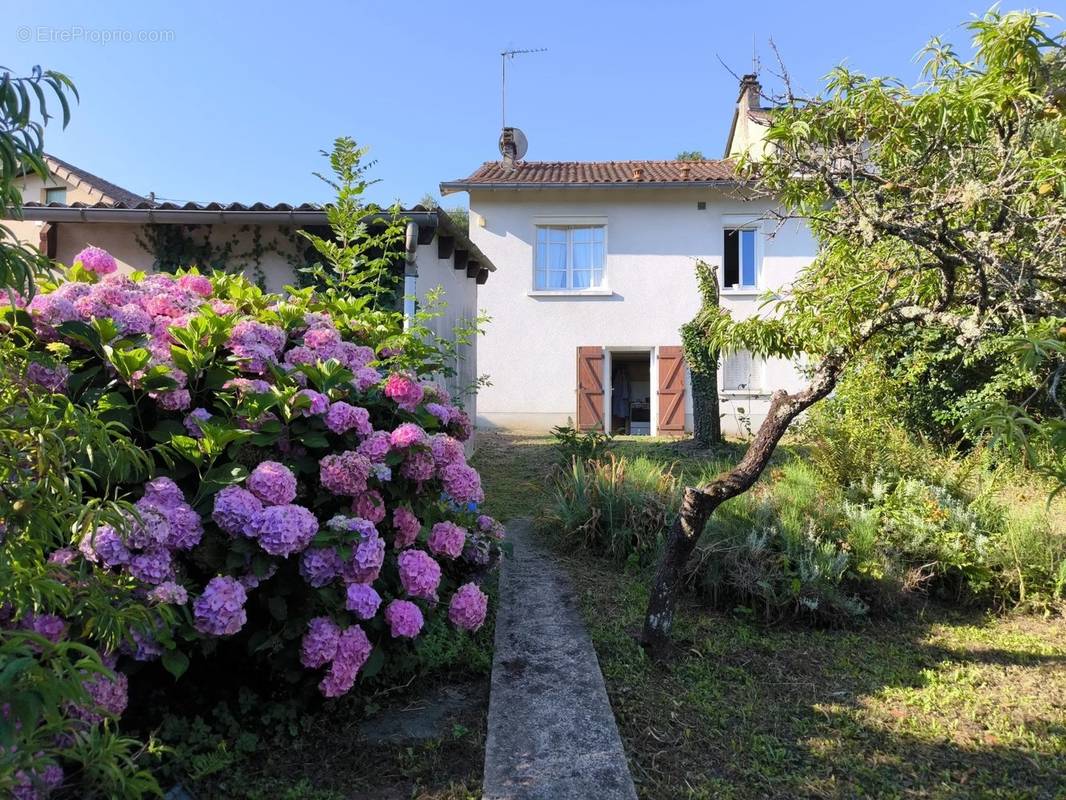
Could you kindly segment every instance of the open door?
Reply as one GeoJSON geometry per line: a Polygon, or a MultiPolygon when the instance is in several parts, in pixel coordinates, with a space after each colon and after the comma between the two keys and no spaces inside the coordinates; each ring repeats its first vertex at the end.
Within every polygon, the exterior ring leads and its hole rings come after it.
{"type": "Polygon", "coordinates": [[[604,386],[603,382],[604,354],[602,347],[577,347],[577,408],[576,421],[579,430],[604,430],[604,386]]]}
{"type": "Polygon", "coordinates": [[[685,430],[685,365],[682,346],[659,346],[658,351],[658,407],[659,411],[657,433],[661,435],[674,436],[683,435],[685,430]]]}

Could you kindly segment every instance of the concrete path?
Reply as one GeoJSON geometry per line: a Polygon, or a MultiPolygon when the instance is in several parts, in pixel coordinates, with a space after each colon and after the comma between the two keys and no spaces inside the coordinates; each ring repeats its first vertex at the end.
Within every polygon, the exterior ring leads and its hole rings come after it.
{"type": "Polygon", "coordinates": [[[574,798],[593,800],[636,800],[636,794],[593,647],[583,623],[569,578],[535,539],[528,521],[517,521],[508,526],[508,536],[514,547],[514,558],[504,560],[500,581],[500,604],[497,616],[483,790],[483,800],[560,800],[574,798]]]}

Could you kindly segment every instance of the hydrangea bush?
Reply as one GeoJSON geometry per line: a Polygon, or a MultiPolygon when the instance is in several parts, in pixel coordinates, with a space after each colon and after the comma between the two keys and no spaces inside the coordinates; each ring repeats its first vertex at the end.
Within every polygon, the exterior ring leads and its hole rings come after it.
{"type": "MultiPolygon", "coordinates": [[[[327,698],[349,693],[360,676],[377,672],[392,651],[411,647],[428,619],[438,614],[459,632],[476,631],[486,619],[487,597],[478,584],[497,559],[502,526],[477,510],[483,498],[479,474],[466,463],[464,444],[472,434],[471,421],[434,376],[433,360],[422,357],[427,345],[396,328],[394,316],[373,310],[367,299],[327,291],[295,290],[285,296],[265,293],[238,275],[120,274],[107,252],[89,247],[61,283],[46,286],[19,313],[37,343],[26,379],[83,405],[102,408],[155,457],[156,473],[146,484],[121,486],[133,502],[122,524],[96,526],[61,556],[133,582],[146,603],[168,607],[177,622],[138,633],[122,655],[140,661],[159,659],[176,675],[185,670],[190,652],[212,653],[221,639],[245,645],[249,658],[261,658],[280,671],[299,667],[312,675],[327,698]]],[[[107,685],[107,707],[118,707],[124,684],[107,685]]]]}

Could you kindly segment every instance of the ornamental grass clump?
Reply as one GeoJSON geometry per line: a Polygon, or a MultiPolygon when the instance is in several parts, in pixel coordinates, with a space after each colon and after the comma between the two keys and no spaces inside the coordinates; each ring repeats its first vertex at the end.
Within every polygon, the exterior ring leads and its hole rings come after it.
{"type": "MultiPolygon", "coordinates": [[[[7,320],[30,339],[32,366],[25,378],[80,405],[101,408],[153,457],[154,476],[144,484],[101,483],[100,495],[127,496],[133,503],[119,520],[90,529],[64,557],[129,582],[146,604],[170,606],[170,623],[136,633],[137,643],[120,654],[131,661],[163,659],[164,666],[180,676],[192,657],[211,658],[220,639],[292,680],[297,664],[318,682],[322,695],[333,698],[349,692],[361,676],[378,672],[392,650],[411,648],[427,620],[439,614],[461,633],[478,630],[486,618],[487,599],[477,582],[497,560],[502,527],[477,511],[483,497],[479,475],[466,464],[464,444],[473,426],[421,359],[427,344],[401,332],[392,315],[374,310],[366,299],[307,289],[285,296],[265,293],[237,275],[126,275],[110,270],[107,252],[92,249],[59,283],[47,285],[24,307],[8,309],[7,320]]],[[[93,695],[107,694],[105,708],[117,709],[125,684],[102,683],[95,678],[93,695]]],[[[63,620],[39,620],[34,628],[58,637],[68,635],[63,620]]]]}

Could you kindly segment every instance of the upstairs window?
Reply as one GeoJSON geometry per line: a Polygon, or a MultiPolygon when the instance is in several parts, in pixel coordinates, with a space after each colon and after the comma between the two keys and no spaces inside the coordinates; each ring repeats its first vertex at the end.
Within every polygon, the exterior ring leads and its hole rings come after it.
{"type": "Polygon", "coordinates": [[[725,228],[724,233],[724,267],[723,284],[726,289],[756,288],[758,280],[757,257],[757,240],[755,228],[725,228]]]}
{"type": "Polygon", "coordinates": [[[722,361],[722,391],[734,391],[759,392],[762,387],[762,360],[754,356],[748,351],[744,350],[730,353],[724,355],[722,361]]]}
{"type": "Polygon", "coordinates": [[[46,188],[44,191],[44,203],[46,204],[57,203],[66,205],[67,199],[67,191],[66,187],[56,187],[52,188],[46,188]]]}
{"type": "Polygon", "coordinates": [[[537,226],[536,232],[534,289],[539,291],[568,290],[580,291],[585,289],[602,288],[604,283],[605,231],[603,226],[552,226],[537,226]]]}

